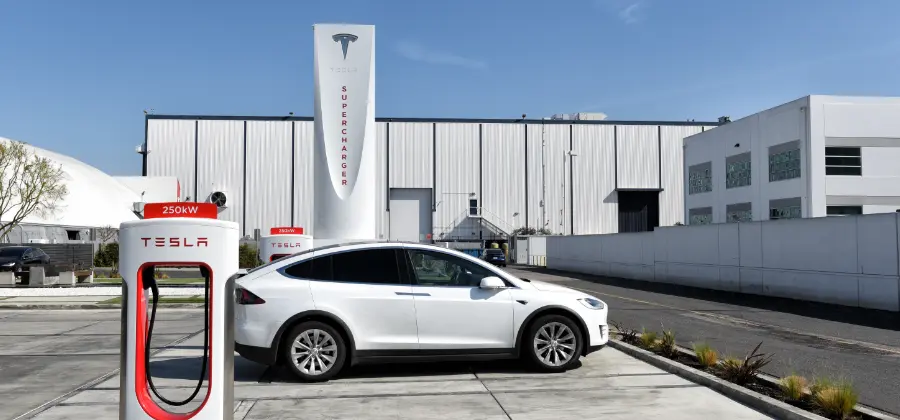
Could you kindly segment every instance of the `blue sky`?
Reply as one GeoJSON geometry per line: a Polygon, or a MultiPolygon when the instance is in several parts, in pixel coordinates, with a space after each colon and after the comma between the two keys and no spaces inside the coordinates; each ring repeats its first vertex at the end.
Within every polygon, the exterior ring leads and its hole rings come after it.
{"type": "Polygon", "coordinates": [[[143,110],[152,108],[159,114],[312,115],[312,24],[345,22],[376,24],[376,114],[381,117],[462,117],[513,118],[525,113],[534,118],[565,112],[599,111],[619,120],[714,120],[723,114],[737,118],[809,94],[900,96],[900,33],[897,29],[900,0],[556,0],[456,0],[226,1],[0,0],[0,134],[78,158],[114,175],[140,174],[140,160],[133,148],[143,141],[143,110]]]}

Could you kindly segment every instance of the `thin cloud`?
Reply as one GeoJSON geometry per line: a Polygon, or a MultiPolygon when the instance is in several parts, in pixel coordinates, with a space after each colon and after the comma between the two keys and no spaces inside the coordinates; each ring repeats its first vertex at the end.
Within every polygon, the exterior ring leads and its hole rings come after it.
{"type": "Polygon", "coordinates": [[[594,6],[610,14],[615,14],[621,21],[627,25],[638,23],[644,19],[644,13],[648,6],[645,0],[638,1],[630,0],[594,0],[594,6]]]}
{"type": "Polygon", "coordinates": [[[642,3],[633,3],[618,13],[621,20],[627,24],[633,24],[639,22],[641,19],[640,13],[643,8],[644,7],[642,3]]]}
{"type": "Polygon", "coordinates": [[[411,60],[430,64],[454,66],[476,70],[487,69],[487,63],[479,60],[464,57],[450,52],[435,50],[424,46],[418,43],[408,41],[404,41],[396,44],[396,52],[405,58],[411,60]]]}

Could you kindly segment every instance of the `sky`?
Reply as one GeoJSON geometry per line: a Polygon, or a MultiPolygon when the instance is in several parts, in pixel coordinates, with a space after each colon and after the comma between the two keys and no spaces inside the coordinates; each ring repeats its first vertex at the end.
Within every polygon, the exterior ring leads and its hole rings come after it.
{"type": "Polygon", "coordinates": [[[736,119],[809,94],[900,96],[900,33],[897,29],[900,0],[460,0],[448,1],[408,0],[264,0],[244,1],[0,0],[0,135],[77,158],[112,175],[140,175],[141,161],[134,148],[144,141],[144,109],[159,114],[312,116],[313,109],[313,23],[355,23],[376,25],[376,116],[383,117],[539,118],[558,113],[601,112],[616,120],[714,121],[722,115],[736,119]]]}

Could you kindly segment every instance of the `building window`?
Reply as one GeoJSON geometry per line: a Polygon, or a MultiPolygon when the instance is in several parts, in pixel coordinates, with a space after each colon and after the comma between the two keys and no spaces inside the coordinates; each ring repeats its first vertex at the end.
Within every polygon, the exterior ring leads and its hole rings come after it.
{"type": "Polygon", "coordinates": [[[731,223],[748,222],[752,221],[752,203],[746,203],[733,204],[726,206],[726,223],[731,223]]]}
{"type": "Polygon", "coordinates": [[[788,150],[780,151],[776,153],[770,153],[769,158],[769,181],[771,182],[797,178],[801,177],[800,152],[799,148],[795,148],[788,150]]]}
{"type": "Polygon", "coordinates": [[[694,194],[708,192],[712,191],[712,186],[711,163],[708,162],[703,164],[693,166],[689,168],[689,194],[694,194]]]}
{"type": "Polygon", "coordinates": [[[827,215],[830,216],[862,215],[863,213],[862,206],[827,206],[827,215]]]}
{"type": "Polygon", "coordinates": [[[862,176],[861,163],[861,149],[858,147],[825,147],[825,153],[826,175],[862,176]]]}
{"type": "Polygon", "coordinates": [[[739,155],[726,158],[726,189],[747,186],[751,185],[751,161],[749,152],[739,155]]]}
{"type": "Polygon", "coordinates": [[[706,225],[712,223],[712,207],[707,207],[703,208],[689,209],[689,225],[706,225]]]}
{"type": "Polygon", "coordinates": [[[801,202],[801,198],[791,198],[789,199],[785,199],[771,200],[769,207],[770,209],[769,218],[771,220],[802,218],[801,202]]]}

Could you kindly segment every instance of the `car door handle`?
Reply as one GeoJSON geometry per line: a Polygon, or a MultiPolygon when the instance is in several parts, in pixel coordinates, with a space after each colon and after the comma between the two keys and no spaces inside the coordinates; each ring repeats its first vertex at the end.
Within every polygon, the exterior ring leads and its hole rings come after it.
{"type": "Polygon", "coordinates": [[[405,296],[432,296],[428,293],[422,293],[404,292],[394,292],[398,295],[405,296]]]}

